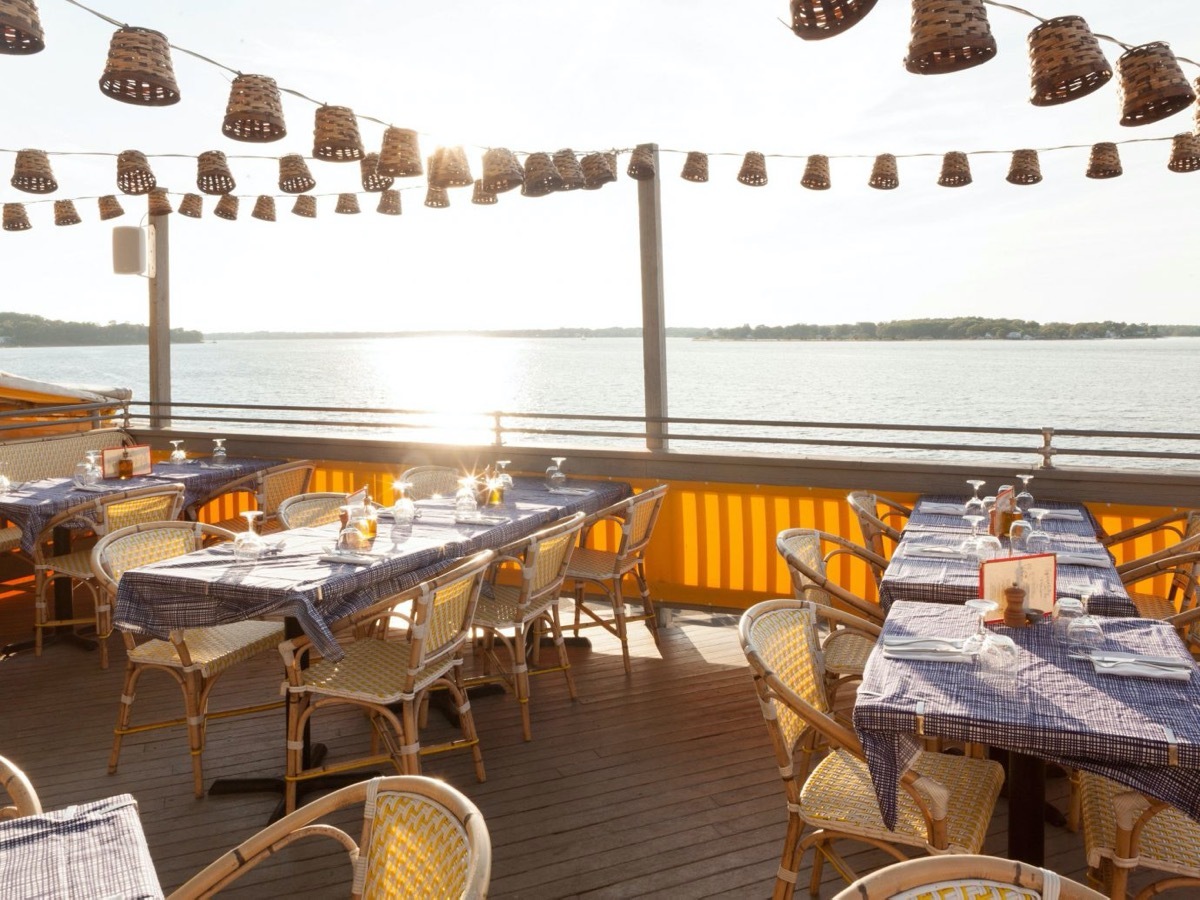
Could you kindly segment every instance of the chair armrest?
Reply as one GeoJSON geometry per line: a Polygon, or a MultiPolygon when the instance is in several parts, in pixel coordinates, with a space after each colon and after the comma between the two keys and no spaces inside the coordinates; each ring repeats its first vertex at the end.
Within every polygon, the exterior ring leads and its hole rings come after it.
{"type": "Polygon", "coordinates": [[[835,543],[837,547],[826,554],[823,561],[828,564],[831,559],[839,555],[848,555],[852,558],[865,563],[872,567],[878,567],[879,571],[885,570],[889,562],[869,549],[848,540],[828,534],[824,539],[827,542],[835,543]]]}
{"type": "Polygon", "coordinates": [[[1182,528],[1175,527],[1174,523],[1184,522],[1192,510],[1184,510],[1179,512],[1166,515],[1110,535],[1101,536],[1100,541],[1104,546],[1109,547],[1160,530],[1171,531],[1182,539],[1184,533],[1182,528]]]}
{"type": "Polygon", "coordinates": [[[1154,554],[1133,562],[1138,563],[1135,567],[1118,570],[1123,585],[1128,586],[1149,578],[1170,572],[1177,573],[1188,567],[1200,564],[1200,550],[1193,550],[1189,552],[1174,554],[1154,554]]]}
{"type": "Polygon", "coordinates": [[[928,843],[931,847],[941,850],[947,849],[948,843],[946,825],[950,796],[949,790],[939,782],[928,776],[921,775],[910,769],[903,773],[900,780],[899,788],[908,794],[921,811],[926,822],[928,843]]]}
{"type": "Polygon", "coordinates": [[[873,640],[877,640],[881,633],[881,626],[858,615],[839,609],[814,602],[814,613],[820,618],[851,631],[855,631],[873,640]]]}

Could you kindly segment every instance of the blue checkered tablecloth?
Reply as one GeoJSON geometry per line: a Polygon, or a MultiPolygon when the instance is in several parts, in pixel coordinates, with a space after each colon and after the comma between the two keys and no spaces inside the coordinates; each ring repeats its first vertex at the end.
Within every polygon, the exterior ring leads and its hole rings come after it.
{"type": "Polygon", "coordinates": [[[368,566],[321,561],[332,550],[337,534],[337,524],[281,532],[268,539],[280,549],[252,563],[238,563],[227,544],[126,571],[121,578],[116,603],[116,627],[166,638],[172,629],[209,626],[253,619],[293,616],[324,656],[337,661],[343,654],[330,629],[335,622],[382,599],[408,589],[448,568],[461,558],[484,549],[494,549],[527,536],[543,526],[575,512],[594,513],[632,494],[625,482],[569,481],[566,487],[588,491],[580,494],[552,494],[535,479],[518,478],[500,507],[488,507],[484,513],[508,519],[502,524],[456,524],[452,500],[418,501],[421,516],[412,527],[394,535],[391,521],[381,520],[370,554],[378,559],[368,566]]]}
{"type": "Polygon", "coordinates": [[[137,811],[137,803],[131,795],[125,794],[102,800],[67,807],[56,811],[0,822],[0,893],[2,897],[54,900],[79,897],[163,898],[137,811]]]}
{"type": "MultiPolygon", "coordinates": [[[[1090,661],[1068,658],[1068,648],[1055,640],[1048,622],[1017,630],[996,626],[994,631],[1011,636],[1020,649],[1019,674],[1012,688],[998,688],[979,677],[977,662],[961,663],[888,659],[877,646],[869,659],[853,712],[854,726],[863,745],[884,821],[894,827],[898,779],[919,753],[918,708],[921,716],[920,734],[996,746],[1099,774],[1175,805],[1191,817],[1200,821],[1200,674],[1186,682],[1098,674],[1090,661]]],[[[970,610],[902,602],[894,605],[884,625],[883,635],[966,636],[974,630],[977,621],[970,610]]],[[[1159,620],[1103,618],[1106,650],[1191,658],[1173,629],[1159,620]]]]}
{"type": "MultiPolygon", "coordinates": [[[[960,517],[920,511],[930,503],[963,503],[962,497],[923,497],[917,504],[880,584],[879,595],[881,608],[886,612],[898,601],[908,601],[960,604],[979,595],[979,569],[974,562],[961,557],[935,555],[938,550],[955,550],[969,533],[969,527],[960,517]]],[[[1050,551],[1065,554],[1058,562],[1056,590],[1060,596],[1090,595],[1089,612],[1103,616],[1136,617],[1138,613],[1117,572],[1110,553],[1096,540],[1094,520],[1082,504],[1046,502],[1045,509],[1078,510],[1082,518],[1045,520],[1044,525],[1051,536],[1050,551]]]]}

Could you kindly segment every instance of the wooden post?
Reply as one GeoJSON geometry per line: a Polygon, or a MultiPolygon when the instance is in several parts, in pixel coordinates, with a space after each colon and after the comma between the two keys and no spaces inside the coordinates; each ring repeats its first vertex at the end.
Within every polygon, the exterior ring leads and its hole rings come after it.
{"type": "Polygon", "coordinates": [[[171,404],[170,321],[169,259],[169,215],[150,216],[153,233],[153,271],[148,279],[149,291],[149,377],[150,425],[156,429],[170,426],[170,414],[154,404],[171,404]]]}
{"type": "Polygon", "coordinates": [[[668,417],[668,407],[665,331],[665,311],[663,270],[660,165],[657,145],[651,144],[655,173],[653,178],[638,182],[639,227],[642,299],[644,388],[647,423],[647,449],[664,450],[668,448],[668,431],[666,423],[648,420],[668,417]]]}

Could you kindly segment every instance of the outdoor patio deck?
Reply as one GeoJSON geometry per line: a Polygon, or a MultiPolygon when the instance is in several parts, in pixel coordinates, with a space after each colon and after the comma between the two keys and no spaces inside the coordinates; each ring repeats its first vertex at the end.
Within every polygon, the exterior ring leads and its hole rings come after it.
{"type": "MultiPolygon", "coordinates": [[[[738,646],[735,616],[686,612],[664,633],[660,656],[644,626],[633,628],[634,673],[626,679],[616,642],[592,629],[592,649],[571,649],[581,700],[571,703],[557,674],[534,679],[532,743],[522,742],[515,702],[507,695],[482,696],[474,701],[489,779],[477,784],[465,753],[427,759],[426,773],[449,780],[477,801],[487,819],[494,847],[493,897],[769,897],[785,828],[783,797],[747,669],[738,646]]],[[[97,656],[66,645],[50,646],[40,660],[27,652],[0,661],[0,751],[26,769],[48,809],[129,791],[135,795],[161,882],[167,891],[264,825],[277,800],[268,794],[193,798],[185,735],[174,729],[127,737],[118,775],[105,774],[124,661],[119,638],[113,636],[111,669],[100,671],[97,656]]],[[[272,776],[282,769],[283,710],[212,724],[205,759],[207,784],[219,776],[272,776]]],[[[238,884],[243,896],[345,896],[350,865],[326,843],[301,842],[238,884]]],[[[274,697],[281,679],[278,662],[267,654],[230,674],[214,703],[274,697]]],[[[1085,863],[1079,838],[1047,825],[1047,864],[1082,881],[1085,863]]],[[[0,593],[0,643],[27,636],[32,613],[27,591],[0,593]]],[[[313,736],[331,746],[361,748],[368,737],[363,718],[352,713],[316,724],[313,736]]],[[[140,688],[134,715],[182,708],[176,688],[164,677],[147,677],[140,688]]],[[[1002,855],[1007,821],[1002,799],[985,849],[1002,855]]],[[[884,864],[882,853],[865,851],[850,858],[862,871],[884,864]]],[[[842,886],[829,866],[821,896],[830,896],[842,886]]],[[[1061,804],[1067,785],[1058,779],[1049,788],[1061,804]]],[[[446,727],[434,714],[430,734],[446,727]]]]}

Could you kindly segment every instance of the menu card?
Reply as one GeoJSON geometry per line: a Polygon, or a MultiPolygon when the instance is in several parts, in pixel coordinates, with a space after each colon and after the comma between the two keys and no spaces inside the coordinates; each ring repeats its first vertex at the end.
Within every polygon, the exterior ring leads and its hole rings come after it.
{"type": "Polygon", "coordinates": [[[1025,590],[1025,610],[1048,612],[1053,611],[1056,595],[1056,558],[1054,553],[987,560],[980,565],[980,597],[996,602],[1003,610],[1005,589],[1015,585],[1025,590]]]}

